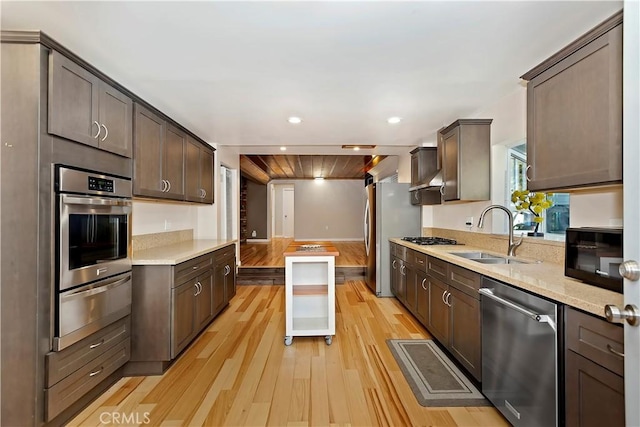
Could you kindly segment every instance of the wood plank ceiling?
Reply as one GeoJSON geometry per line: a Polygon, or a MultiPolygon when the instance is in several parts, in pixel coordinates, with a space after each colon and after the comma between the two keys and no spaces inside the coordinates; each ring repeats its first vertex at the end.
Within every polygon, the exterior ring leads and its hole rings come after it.
{"type": "Polygon", "coordinates": [[[313,179],[317,177],[328,179],[364,179],[366,173],[387,156],[355,155],[240,155],[240,162],[241,174],[248,179],[263,184],[275,179],[313,179]]]}

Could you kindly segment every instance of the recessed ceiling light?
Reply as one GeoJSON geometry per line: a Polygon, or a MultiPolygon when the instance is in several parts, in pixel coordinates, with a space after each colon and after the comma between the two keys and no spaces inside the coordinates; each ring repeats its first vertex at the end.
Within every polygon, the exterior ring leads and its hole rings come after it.
{"type": "Polygon", "coordinates": [[[402,119],[399,117],[395,117],[395,116],[387,119],[387,122],[390,124],[396,124],[400,123],[402,119]]]}
{"type": "Polygon", "coordinates": [[[324,177],[315,177],[314,180],[319,181],[325,180],[324,179],[324,177]]]}
{"type": "Polygon", "coordinates": [[[288,118],[288,122],[292,124],[298,124],[302,122],[302,118],[293,116],[288,118]]]}
{"type": "Polygon", "coordinates": [[[358,146],[354,146],[353,149],[355,151],[359,151],[360,149],[360,147],[358,146]]]}
{"type": "Polygon", "coordinates": [[[282,151],[286,151],[287,149],[287,147],[285,146],[281,146],[280,149],[282,151]]]}

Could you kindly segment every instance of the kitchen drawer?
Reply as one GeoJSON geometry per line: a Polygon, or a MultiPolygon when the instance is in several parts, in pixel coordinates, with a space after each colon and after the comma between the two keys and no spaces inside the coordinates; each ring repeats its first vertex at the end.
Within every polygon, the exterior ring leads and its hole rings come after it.
{"type": "Polygon", "coordinates": [[[567,307],[565,313],[566,347],[573,351],[623,377],[624,367],[624,358],[613,352],[624,353],[623,326],[607,322],[603,319],[598,318],[567,307]]]}
{"type": "Polygon", "coordinates": [[[426,271],[427,263],[427,255],[421,252],[415,251],[412,250],[410,256],[409,260],[408,262],[412,264],[418,269],[422,271],[426,271]]]}
{"type": "Polygon", "coordinates": [[[174,288],[193,278],[200,274],[203,271],[207,269],[211,269],[213,264],[213,258],[211,253],[209,253],[179,264],[175,268],[175,275],[173,285],[174,288]]]}
{"type": "Polygon", "coordinates": [[[432,277],[437,278],[447,283],[448,281],[448,269],[449,263],[440,259],[429,256],[427,259],[427,274],[432,277]]]}
{"type": "Polygon", "coordinates": [[[96,386],[128,361],[130,357],[130,340],[124,340],[119,343],[92,361],[65,378],[53,386],[45,390],[45,416],[46,422],[54,418],[96,386]]]}
{"type": "Polygon", "coordinates": [[[213,255],[216,264],[220,262],[229,258],[235,258],[235,252],[236,254],[235,245],[230,245],[223,248],[216,250],[213,255]]]}
{"type": "Polygon", "coordinates": [[[449,278],[448,283],[452,286],[476,299],[480,299],[478,291],[480,289],[481,279],[481,275],[461,267],[454,265],[449,265],[449,278]]]}
{"type": "Polygon", "coordinates": [[[57,383],[121,342],[129,339],[131,331],[131,324],[130,315],[103,328],[97,332],[65,349],[61,351],[48,353],[45,357],[45,387],[50,387],[57,383]]]}
{"type": "Polygon", "coordinates": [[[404,261],[408,261],[408,251],[412,251],[406,247],[401,245],[397,245],[396,248],[396,257],[404,261]]]}

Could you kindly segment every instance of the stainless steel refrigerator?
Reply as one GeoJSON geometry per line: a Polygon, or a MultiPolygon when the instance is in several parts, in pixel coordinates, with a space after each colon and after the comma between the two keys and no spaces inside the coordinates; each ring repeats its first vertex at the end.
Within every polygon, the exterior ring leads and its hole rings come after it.
{"type": "Polygon", "coordinates": [[[396,183],[380,182],[371,184],[366,187],[367,198],[365,206],[364,223],[365,248],[367,257],[367,263],[365,276],[368,287],[379,297],[388,297],[393,296],[390,287],[390,255],[388,239],[392,237],[421,236],[421,207],[410,204],[409,183],[396,183]]]}

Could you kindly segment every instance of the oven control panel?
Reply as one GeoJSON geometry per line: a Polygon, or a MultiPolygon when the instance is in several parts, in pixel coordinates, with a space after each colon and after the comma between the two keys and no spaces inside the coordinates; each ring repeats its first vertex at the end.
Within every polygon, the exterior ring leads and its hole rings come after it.
{"type": "Polygon", "coordinates": [[[113,180],[109,179],[100,178],[89,176],[88,179],[88,189],[91,190],[96,191],[113,193],[114,189],[114,185],[113,180]]]}
{"type": "Polygon", "coordinates": [[[127,198],[131,198],[132,194],[132,182],[130,178],[126,177],[121,177],[98,172],[67,167],[60,165],[56,165],[54,184],[54,191],[59,194],[67,193],[85,195],[97,195],[106,197],[127,198]]]}

